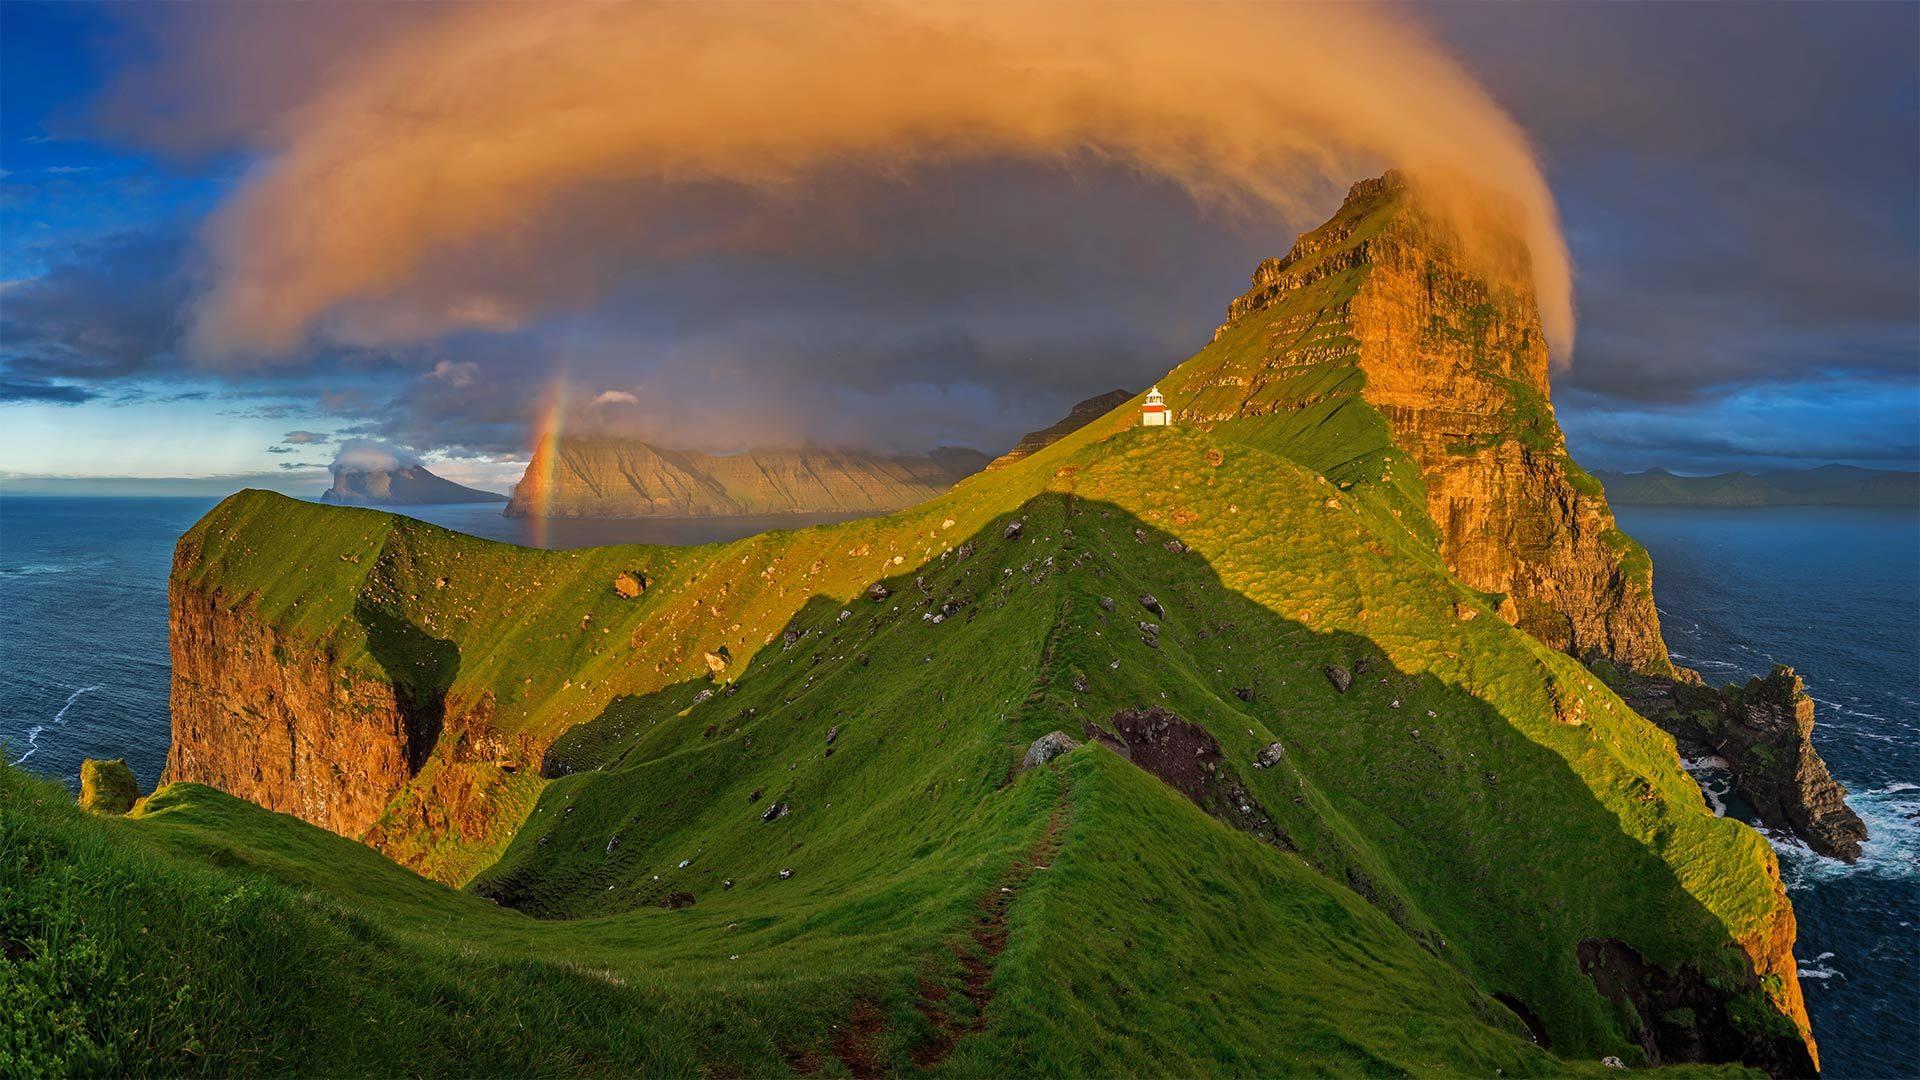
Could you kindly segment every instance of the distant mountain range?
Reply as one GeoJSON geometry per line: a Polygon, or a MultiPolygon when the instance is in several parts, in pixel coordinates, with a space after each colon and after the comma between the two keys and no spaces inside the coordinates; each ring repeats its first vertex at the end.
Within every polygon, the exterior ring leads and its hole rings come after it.
{"type": "MultiPolygon", "coordinates": [[[[537,450],[525,476],[552,475],[552,487],[544,512],[549,517],[621,518],[628,517],[681,518],[789,513],[880,512],[910,506],[943,492],[987,463],[987,455],[967,448],[940,448],[922,456],[892,456],[853,450],[823,449],[761,449],[725,456],[661,448],[636,440],[607,437],[563,439],[556,450],[537,450]]],[[[539,516],[535,485],[523,477],[504,512],[511,517],[539,516]]]]}
{"type": "Polygon", "coordinates": [[[385,469],[352,470],[335,468],[333,484],[322,496],[322,502],[359,506],[387,506],[497,502],[507,502],[507,496],[465,486],[445,479],[418,464],[385,469]]]}
{"type": "Polygon", "coordinates": [[[1813,506],[1920,506],[1920,473],[1863,469],[1837,464],[1806,470],[1779,470],[1755,473],[1732,472],[1708,476],[1682,476],[1657,468],[1638,473],[1595,472],[1612,503],[1628,505],[1726,507],[1813,506]]]}

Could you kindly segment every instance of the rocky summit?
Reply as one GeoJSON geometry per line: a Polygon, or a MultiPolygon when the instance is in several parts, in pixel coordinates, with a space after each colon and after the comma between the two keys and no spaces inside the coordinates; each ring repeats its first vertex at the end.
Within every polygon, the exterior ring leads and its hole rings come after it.
{"type": "Polygon", "coordinates": [[[322,496],[322,502],[354,506],[386,506],[502,502],[508,498],[496,493],[468,487],[440,477],[421,465],[394,463],[388,468],[355,468],[334,466],[332,484],[322,496]]]}
{"type": "Polygon", "coordinates": [[[892,456],[863,451],[822,449],[756,450],[725,456],[664,449],[637,440],[589,435],[538,447],[506,510],[506,515],[601,518],[646,517],[678,518],[797,513],[870,513],[899,509],[938,495],[988,463],[986,455],[965,448],[943,448],[922,456],[892,456]]]}
{"type": "MultiPolygon", "coordinates": [[[[1797,929],[1772,847],[1752,827],[1711,814],[1669,736],[1614,690],[1628,677],[1672,680],[1643,551],[1616,529],[1600,487],[1569,459],[1548,400],[1547,354],[1530,294],[1485,280],[1397,176],[1360,183],[1336,216],[1260,269],[1210,344],[1159,380],[1171,424],[1143,428],[1137,398],[895,513],[694,548],[626,546],[555,552],[491,543],[397,516],[243,492],[217,506],[180,541],[174,569],[174,738],[165,784],[122,819],[85,814],[12,772],[0,771],[10,801],[36,807],[0,852],[88,866],[95,947],[169,1038],[94,1071],[595,1072],[689,1075],[1379,1074],[1548,1075],[1703,1063],[1788,1077],[1818,1070],[1792,949],[1797,929]]],[[[571,475],[645,505],[759,507],[727,486],[654,487],[697,472],[660,454],[571,475]]],[[[1807,733],[1798,701],[1778,680],[1742,696],[1742,731],[1807,733]]]]}

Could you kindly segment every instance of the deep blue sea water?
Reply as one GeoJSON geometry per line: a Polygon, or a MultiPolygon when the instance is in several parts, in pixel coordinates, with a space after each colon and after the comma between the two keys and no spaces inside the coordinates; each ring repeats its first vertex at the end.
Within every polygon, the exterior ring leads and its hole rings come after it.
{"type": "MultiPolygon", "coordinates": [[[[1800,844],[1774,837],[1801,931],[1796,952],[1826,1076],[1851,1078],[1920,1076],[1920,516],[1909,511],[1830,508],[1703,510],[1616,506],[1620,526],[1650,549],[1663,631],[1676,662],[1698,669],[1710,684],[1742,682],[1780,662],[1796,667],[1817,703],[1814,742],[1871,832],[1860,861],[1852,866],[1817,856],[1800,844]]],[[[1724,791],[1724,778],[1709,766],[1697,770],[1712,791],[1724,791]]]]}
{"type": "MultiPolygon", "coordinates": [[[[1800,970],[1829,1076],[1852,1078],[1920,1075],[1920,518],[1907,512],[1821,509],[1683,510],[1620,507],[1619,520],[1654,554],[1657,596],[1668,641],[1677,658],[1714,682],[1741,681],[1780,660],[1798,668],[1819,704],[1816,743],[1873,833],[1861,862],[1849,867],[1775,838],[1800,922],[1800,970]]],[[[73,783],[82,757],[125,756],[144,787],[153,785],[164,762],[168,738],[165,584],[175,540],[216,500],[192,498],[59,498],[0,496],[0,740],[8,760],[73,783]]],[[[610,542],[698,543],[817,520],[786,518],[710,523],[556,522],[548,543],[561,547],[610,542]]],[[[416,507],[408,513],[463,531],[526,543],[527,525],[500,517],[497,506],[416,507]]],[[[1704,762],[1697,769],[1709,786],[1724,784],[1704,762]]]]}

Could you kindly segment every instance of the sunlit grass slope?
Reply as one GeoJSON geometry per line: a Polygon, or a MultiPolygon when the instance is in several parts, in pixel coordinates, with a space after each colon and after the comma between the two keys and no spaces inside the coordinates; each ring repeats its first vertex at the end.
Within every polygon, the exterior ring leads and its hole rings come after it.
{"type": "Polygon", "coordinates": [[[1762,997],[1798,989],[1752,979],[1747,945],[1773,934],[1785,909],[1770,849],[1747,827],[1710,816],[1670,743],[1575,663],[1507,625],[1438,566],[1425,531],[1404,524],[1401,493],[1363,484],[1348,491],[1268,448],[1187,429],[1119,431],[1112,419],[911,512],[700,549],[614,548],[553,554],[491,544],[378,513],[318,508],[255,492],[229,499],[190,535],[199,583],[372,672],[400,669],[369,646],[368,605],[459,647],[450,698],[492,696],[497,724],[553,745],[510,780],[518,812],[459,852],[463,892],[436,885],[347,840],[191,784],[163,789],[127,821],[79,817],[9,773],[0,871],[9,877],[0,932],[36,959],[0,970],[26,1021],[15,1052],[45,1064],[75,1024],[92,1033],[82,1064],[135,1071],[905,1073],[1542,1073],[1593,1070],[1604,1053],[1639,1061],[1636,1016],[1599,995],[1574,958],[1582,938],[1617,937],[1666,968],[1690,965],[1741,999],[1744,1024],[1781,1025],[1762,997]],[[1120,710],[1153,706],[1202,727],[1280,838],[1263,841],[1098,743],[1035,771],[1016,768],[1029,742],[1056,728],[1083,740],[1120,710]],[[1538,1015],[1550,1057],[1496,994],[1538,1015]],[[652,583],[639,599],[620,598],[610,582],[638,570],[652,583]],[[702,655],[725,644],[735,660],[716,681],[702,655]],[[239,904],[252,937],[224,937],[239,904]],[[1322,670],[1360,672],[1342,694],[1322,670]],[[1255,769],[1255,754],[1277,740],[1279,762],[1255,769]],[[173,992],[191,1003],[150,1022],[173,992]]]}

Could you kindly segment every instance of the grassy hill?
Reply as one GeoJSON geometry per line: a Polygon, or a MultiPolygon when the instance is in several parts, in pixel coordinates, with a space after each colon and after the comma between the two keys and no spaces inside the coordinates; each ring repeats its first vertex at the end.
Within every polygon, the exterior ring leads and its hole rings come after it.
{"type": "MultiPolygon", "coordinates": [[[[500,695],[501,726],[561,732],[542,776],[517,774],[532,812],[507,827],[506,852],[455,892],[345,840],[192,784],[168,786],[128,821],[80,819],[21,804],[28,785],[10,779],[7,828],[77,848],[79,877],[41,912],[84,910],[86,926],[120,927],[171,889],[170,947],[228,975],[174,979],[211,995],[195,1055],[117,1043],[92,998],[70,1002],[119,1066],[218,1071],[217,1062],[355,1072],[389,1045],[369,1022],[400,1023],[435,1000],[375,991],[382,970],[421,970],[467,990],[475,1031],[425,1024],[408,1042],[444,1040],[448,1072],[538,1058],[544,1045],[591,1069],[945,1071],[1578,1071],[1606,1052],[1644,1060],[1637,1033],[1662,1023],[1598,993],[1575,956],[1581,940],[1617,937],[1666,970],[1695,969],[1760,1044],[1790,1029],[1765,998],[1788,999],[1792,969],[1752,972],[1786,918],[1770,850],[1751,829],[1710,815],[1667,740],[1572,662],[1490,615],[1485,601],[1430,565],[1416,532],[1376,532],[1391,506],[1264,451],[1176,428],[1059,444],[1025,464],[1039,492],[961,533],[925,516],[755,538],[714,550],[539,552],[486,543],[373,512],[330,510],[262,494],[240,495],[208,518],[198,539],[315,570],[251,601],[305,633],[333,628],[344,663],[379,665],[377,640],[349,644],[354,596],[371,593],[462,643],[518,628],[490,653],[462,654],[453,682],[510,686],[540,671],[611,680],[641,648],[605,648],[642,627],[664,635],[685,599],[739,596],[739,658],[718,693],[698,654],[592,706],[580,725],[539,692],[500,695]],[[326,977],[359,1005],[313,1022],[355,1031],[368,1056],[339,1058],[276,1021],[219,1024],[227,977],[304,999],[303,980],[253,971],[254,948],[193,951],[201,920],[237,891],[276,932],[312,940],[271,944],[276,956],[367,955],[326,977]],[[1050,730],[1112,729],[1116,711],[1164,708],[1218,740],[1218,765],[1268,825],[1251,832],[1097,742],[1037,771],[1016,770],[1027,743],[1050,730]],[[816,591],[780,626],[750,625],[744,580],[887,528],[939,549],[918,561],[816,591]],[[653,582],[633,613],[605,582],[644,561],[653,582]],[[1548,1058],[1497,994],[1527,1010],[1560,1057],[1548,1058]],[[90,884],[119,859],[145,892],[90,884]],[[527,1018],[579,997],[597,1002],[574,1020],[527,1018]],[[580,1033],[605,1009],[622,1009],[621,1035],[580,1033]],[[496,582],[502,597],[453,601],[468,580],[496,582]],[[1321,669],[1367,667],[1341,694],[1321,669]],[[1284,754],[1270,769],[1252,763],[1275,740],[1284,754]],[[511,971],[512,1001],[491,987],[511,971]],[[539,606],[506,596],[537,587],[539,606]]],[[[31,906],[4,923],[12,941],[54,940],[31,906]]]]}
{"type": "MultiPolygon", "coordinates": [[[[205,776],[318,821],[377,776],[390,779],[353,841],[192,782],[169,783],[124,820],[82,816],[18,773],[0,772],[1,994],[25,1020],[0,1058],[22,1071],[845,1074],[1572,1074],[1605,1072],[1600,1059],[1797,1073],[1813,1069],[1791,948],[1795,929],[1771,848],[1749,827],[1711,815],[1671,742],[1563,650],[1512,624],[1513,597],[1470,585],[1452,566],[1466,547],[1428,513],[1430,488],[1514,473],[1564,484],[1594,534],[1611,519],[1563,451],[1546,405],[1515,390],[1454,467],[1427,468],[1400,443],[1411,413],[1376,400],[1378,353],[1346,352],[1339,326],[1275,336],[1369,301],[1364,268],[1297,279],[1267,274],[1280,302],[1245,306],[1210,346],[1161,382],[1184,419],[1170,430],[1133,427],[1133,403],[919,506],[887,516],[696,547],[536,551],[464,537],[409,519],[246,492],[225,501],[183,538],[175,566],[175,782],[205,776]],[[1056,730],[1082,744],[1052,761],[1023,769],[1029,746],[1056,730]],[[287,746],[302,765],[267,785],[287,746]]],[[[1308,262],[1329,270],[1392,227],[1398,196],[1385,190],[1308,262]]],[[[1545,607],[1575,550],[1540,546],[1516,561],[1545,607]]],[[[1594,580],[1641,586],[1617,544],[1594,580]]],[[[1533,361],[1519,344],[1474,377],[1533,361]]]]}

